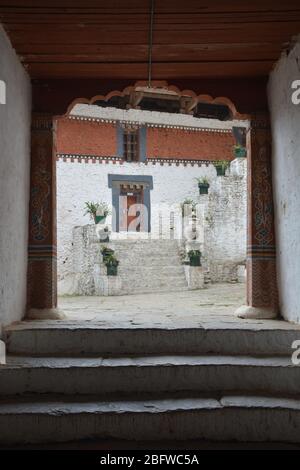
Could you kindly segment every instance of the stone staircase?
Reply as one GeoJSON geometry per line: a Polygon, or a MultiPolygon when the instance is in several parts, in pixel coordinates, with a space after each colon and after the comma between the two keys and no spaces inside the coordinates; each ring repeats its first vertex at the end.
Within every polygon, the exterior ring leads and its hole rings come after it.
{"type": "Polygon", "coordinates": [[[120,293],[127,294],[135,294],[153,292],[163,292],[183,290],[187,290],[187,282],[185,277],[184,268],[180,256],[178,244],[176,240],[129,240],[112,241],[107,245],[114,250],[116,256],[120,263],[118,269],[118,273],[121,283],[120,293]]]}
{"type": "Polygon", "coordinates": [[[94,438],[111,438],[136,440],[189,439],[300,442],[300,368],[291,364],[291,343],[300,337],[300,327],[280,321],[263,321],[242,322],[231,317],[225,321],[207,320],[198,328],[183,327],[123,328],[104,326],[101,322],[41,321],[25,322],[6,328],[5,335],[8,352],[8,364],[0,367],[0,443],[53,442],[94,438]]]}

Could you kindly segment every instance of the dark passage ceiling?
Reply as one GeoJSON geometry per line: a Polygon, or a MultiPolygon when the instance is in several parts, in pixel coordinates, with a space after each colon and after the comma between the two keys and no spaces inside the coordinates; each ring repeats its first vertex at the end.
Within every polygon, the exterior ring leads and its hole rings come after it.
{"type": "MultiPolygon", "coordinates": [[[[16,50],[33,78],[120,78],[147,79],[150,0],[0,0],[0,18],[16,50]]],[[[294,35],[300,33],[300,1],[250,0],[155,0],[153,42],[153,79],[224,77],[258,77],[267,75],[283,49],[294,35]]]]}

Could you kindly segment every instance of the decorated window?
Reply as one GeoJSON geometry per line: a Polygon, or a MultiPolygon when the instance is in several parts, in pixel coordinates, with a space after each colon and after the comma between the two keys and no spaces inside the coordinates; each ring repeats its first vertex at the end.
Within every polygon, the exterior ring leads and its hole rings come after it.
{"type": "Polygon", "coordinates": [[[127,128],[125,129],[124,130],[123,138],[124,152],[124,159],[129,162],[134,161],[139,161],[139,140],[138,129],[132,128],[127,128]]]}

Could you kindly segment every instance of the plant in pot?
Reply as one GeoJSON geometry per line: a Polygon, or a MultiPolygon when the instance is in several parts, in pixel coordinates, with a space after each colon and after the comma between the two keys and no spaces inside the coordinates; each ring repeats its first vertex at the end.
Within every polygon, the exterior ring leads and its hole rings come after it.
{"type": "Polygon", "coordinates": [[[88,214],[95,224],[101,223],[105,221],[106,217],[110,214],[109,206],[104,202],[99,202],[87,201],[85,204],[85,212],[84,216],[88,214]]]}
{"type": "Polygon", "coordinates": [[[107,271],[107,275],[110,276],[116,276],[119,263],[119,262],[116,257],[112,254],[105,258],[104,263],[106,265],[107,271]]]}
{"type": "Polygon", "coordinates": [[[102,246],[100,250],[100,252],[101,252],[104,264],[109,257],[114,255],[114,250],[105,246],[102,246]]]}
{"type": "Polygon", "coordinates": [[[208,190],[210,185],[208,180],[206,177],[202,177],[200,178],[196,178],[197,184],[198,182],[199,194],[201,195],[208,194],[208,190]]]}
{"type": "Polygon", "coordinates": [[[233,147],[233,151],[235,158],[245,158],[247,154],[247,152],[246,148],[241,145],[236,145],[233,147]]]}
{"type": "Polygon", "coordinates": [[[230,162],[225,160],[219,160],[221,161],[216,161],[214,164],[215,167],[217,172],[217,176],[225,176],[226,169],[229,167],[230,162]]]}
{"type": "Polygon", "coordinates": [[[188,254],[189,262],[190,266],[201,266],[201,254],[200,250],[190,250],[189,252],[188,250],[188,254]]]}

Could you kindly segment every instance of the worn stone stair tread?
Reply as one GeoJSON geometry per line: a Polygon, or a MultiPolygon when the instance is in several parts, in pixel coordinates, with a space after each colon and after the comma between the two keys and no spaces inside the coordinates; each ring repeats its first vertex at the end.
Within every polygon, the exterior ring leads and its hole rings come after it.
{"type": "Polygon", "coordinates": [[[164,316],[136,318],[129,320],[125,315],[124,320],[120,323],[120,315],[115,319],[113,315],[109,319],[83,321],[76,318],[60,321],[51,320],[47,321],[27,321],[14,324],[6,328],[4,334],[9,354],[34,355],[78,355],[87,356],[102,355],[116,356],[174,354],[209,354],[266,356],[271,355],[292,357],[292,342],[300,339],[300,326],[277,320],[262,321],[256,320],[243,320],[233,317],[201,317],[185,321],[184,311],[180,319],[164,312],[164,316]]]}
{"type": "MultiPolygon", "coordinates": [[[[183,264],[180,255],[180,247],[177,240],[136,240],[127,242],[127,240],[119,241],[112,241],[106,245],[113,249],[119,262],[118,273],[118,279],[120,283],[118,288],[117,295],[159,292],[171,292],[175,290],[183,291],[188,289],[188,285],[183,264]]],[[[105,274],[105,268],[101,265],[101,274],[105,274]]]]}
{"type": "Polygon", "coordinates": [[[169,396],[169,398],[143,399],[117,399],[104,401],[92,396],[83,398],[59,396],[42,398],[38,401],[34,398],[22,399],[18,398],[0,400],[0,443],[55,442],[94,438],[121,438],[137,440],[157,440],[158,434],[160,439],[201,439],[222,440],[300,442],[299,433],[294,431],[300,427],[300,400],[283,396],[279,397],[264,395],[223,394],[219,396],[204,397],[196,394],[184,397],[169,396]]]}
{"type": "Polygon", "coordinates": [[[79,357],[41,357],[29,356],[7,355],[7,365],[0,365],[0,371],[9,369],[22,367],[39,368],[62,368],[77,367],[81,368],[94,367],[122,367],[133,366],[138,367],[173,366],[181,365],[196,366],[196,365],[207,366],[221,365],[259,367],[289,367],[296,368],[297,366],[293,365],[290,358],[286,356],[266,356],[262,357],[233,355],[215,355],[208,354],[204,355],[156,355],[146,356],[114,357],[110,358],[98,356],[85,358],[79,357]]]}
{"type": "Polygon", "coordinates": [[[166,396],[154,398],[134,397],[122,399],[114,398],[113,400],[93,395],[84,395],[86,396],[69,395],[67,398],[64,394],[60,395],[46,395],[37,400],[36,395],[30,395],[22,397],[5,397],[0,400],[0,415],[12,413],[20,414],[43,413],[52,413],[57,414],[57,412],[66,413],[98,413],[125,412],[150,413],[186,410],[202,410],[218,409],[227,407],[236,408],[267,408],[290,409],[300,411],[300,399],[288,396],[287,397],[257,394],[253,395],[249,394],[229,394],[210,396],[198,394],[183,397],[175,395],[169,394],[169,399],[166,396]]]}
{"type": "Polygon", "coordinates": [[[266,357],[201,355],[160,355],[158,356],[124,357],[105,358],[101,357],[30,357],[8,356],[6,366],[0,366],[0,395],[6,395],[29,393],[61,393],[70,394],[75,393],[82,394],[91,393],[95,394],[128,393],[142,392],[156,394],[162,392],[188,391],[193,392],[242,391],[247,390],[251,392],[257,391],[296,394],[300,393],[300,369],[292,364],[289,357],[266,357]]]}

